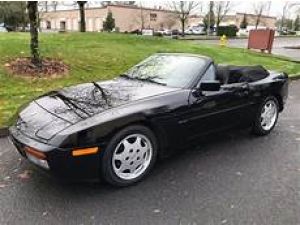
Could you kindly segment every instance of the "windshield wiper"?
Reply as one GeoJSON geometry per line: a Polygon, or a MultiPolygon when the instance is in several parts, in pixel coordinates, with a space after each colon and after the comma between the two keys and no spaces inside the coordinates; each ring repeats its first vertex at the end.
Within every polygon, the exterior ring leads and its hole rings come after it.
{"type": "Polygon", "coordinates": [[[130,76],[127,74],[122,74],[119,76],[127,79],[133,79],[135,80],[144,81],[157,84],[165,86],[168,84],[165,83],[163,83],[153,80],[158,77],[148,77],[142,78],[144,77],[139,77],[135,76],[137,77],[130,76]]]}
{"type": "Polygon", "coordinates": [[[144,78],[138,77],[133,78],[141,81],[144,81],[157,84],[165,86],[168,85],[166,83],[162,83],[154,80],[156,78],[154,77],[148,77],[144,78]]]}
{"type": "MultiPolygon", "coordinates": [[[[66,95],[63,94],[59,91],[52,91],[51,94],[52,94],[56,97],[59,98],[70,107],[72,107],[79,110],[84,113],[88,116],[91,116],[90,113],[89,113],[85,110],[74,103],[75,101],[76,103],[76,100],[66,96],[66,95]]],[[[75,111],[74,111],[79,117],[83,118],[85,117],[83,117],[75,111]]]]}

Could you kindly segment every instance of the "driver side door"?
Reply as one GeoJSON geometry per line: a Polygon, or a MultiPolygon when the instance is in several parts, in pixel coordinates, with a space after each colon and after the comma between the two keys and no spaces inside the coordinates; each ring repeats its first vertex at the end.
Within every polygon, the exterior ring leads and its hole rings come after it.
{"type": "Polygon", "coordinates": [[[216,70],[214,64],[211,64],[206,71],[202,77],[196,89],[191,92],[189,99],[189,109],[186,115],[186,127],[188,131],[189,135],[188,139],[192,140],[197,138],[202,135],[207,134],[225,129],[236,126],[241,122],[243,115],[245,106],[248,102],[248,94],[246,91],[242,93],[234,88],[230,89],[230,88],[221,87],[218,91],[203,91],[199,89],[201,82],[206,81],[206,82],[211,81],[216,82],[216,70]]]}

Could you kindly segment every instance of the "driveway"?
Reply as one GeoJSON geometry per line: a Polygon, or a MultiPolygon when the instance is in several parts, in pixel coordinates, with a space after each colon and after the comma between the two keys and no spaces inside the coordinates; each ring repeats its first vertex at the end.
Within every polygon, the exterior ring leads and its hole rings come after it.
{"type": "Polygon", "coordinates": [[[250,136],[246,131],[229,132],[211,137],[207,140],[199,142],[198,146],[180,153],[166,160],[159,162],[149,177],[142,182],[134,186],[120,189],[97,183],[70,183],[59,181],[41,172],[20,157],[7,139],[0,139],[0,224],[104,224],[121,224],[138,225],[142,224],[203,225],[228,224],[233,225],[284,225],[293,225],[300,224],[300,101],[300,82],[292,82],[287,108],[280,117],[278,126],[269,136],[261,137],[250,136]]]}
{"type": "MultiPolygon", "coordinates": [[[[290,58],[293,60],[300,61],[300,49],[288,49],[283,47],[289,47],[300,46],[300,37],[278,37],[274,40],[272,53],[276,55],[279,55],[290,58]]],[[[233,47],[243,48],[247,48],[248,43],[248,39],[229,39],[228,44],[228,46],[233,47]]],[[[219,40],[205,40],[197,41],[199,40],[195,41],[201,43],[215,44],[219,44],[219,40]]]]}

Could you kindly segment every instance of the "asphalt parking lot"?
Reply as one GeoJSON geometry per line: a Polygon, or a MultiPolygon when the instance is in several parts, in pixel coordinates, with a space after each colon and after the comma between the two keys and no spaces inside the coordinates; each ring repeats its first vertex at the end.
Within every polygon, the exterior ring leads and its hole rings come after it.
{"type": "Polygon", "coordinates": [[[142,182],[134,186],[126,188],[115,188],[99,183],[71,183],[59,181],[42,173],[20,157],[6,138],[0,139],[0,224],[111,224],[128,224],[133,225],[137,224],[208,225],[222,224],[265,225],[300,225],[300,81],[294,81],[291,85],[288,104],[284,112],[280,115],[279,124],[269,136],[261,137],[252,136],[246,131],[227,132],[210,138],[206,141],[199,142],[198,146],[177,154],[166,160],[159,162],[149,177],[142,182]]]}

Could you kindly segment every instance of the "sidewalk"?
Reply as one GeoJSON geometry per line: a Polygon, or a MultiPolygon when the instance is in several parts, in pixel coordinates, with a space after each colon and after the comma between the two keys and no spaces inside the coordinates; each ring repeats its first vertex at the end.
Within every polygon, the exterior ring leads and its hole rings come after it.
{"type": "MultiPolygon", "coordinates": [[[[292,47],[300,45],[300,37],[276,37],[274,41],[273,46],[272,54],[285,57],[290,59],[294,61],[298,61],[300,64],[300,49],[293,49],[285,48],[290,46],[292,47]]],[[[248,39],[229,39],[228,42],[228,46],[231,47],[243,48],[247,48],[248,39]]],[[[218,45],[219,44],[219,40],[195,40],[195,42],[200,43],[214,44],[218,45]]]]}

